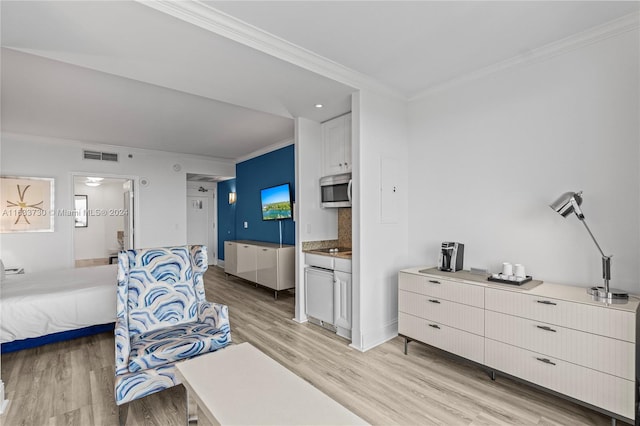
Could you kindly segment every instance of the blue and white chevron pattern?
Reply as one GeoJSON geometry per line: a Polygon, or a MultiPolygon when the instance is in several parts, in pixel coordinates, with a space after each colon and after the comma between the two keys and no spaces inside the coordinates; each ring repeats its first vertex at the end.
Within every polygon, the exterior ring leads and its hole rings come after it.
{"type": "Polygon", "coordinates": [[[208,267],[206,246],[192,246],[123,251],[118,254],[118,270],[117,314],[115,332],[115,350],[116,372],[115,397],[118,405],[180,383],[174,373],[174,362],[219,349],[229,344],[231,340],[227,306],[206,302],[203,275],[208,267]]]}

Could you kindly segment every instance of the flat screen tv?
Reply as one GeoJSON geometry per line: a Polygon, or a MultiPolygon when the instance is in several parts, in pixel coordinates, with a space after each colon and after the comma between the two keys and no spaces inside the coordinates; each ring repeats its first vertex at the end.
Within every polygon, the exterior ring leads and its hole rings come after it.
{"type": "Polygon", "coordinates": [[[271,220],[292,219],[292,210],[290,186],[289,182],[277,186],[266,188],[261,190],[262,220],[271,220]]]}

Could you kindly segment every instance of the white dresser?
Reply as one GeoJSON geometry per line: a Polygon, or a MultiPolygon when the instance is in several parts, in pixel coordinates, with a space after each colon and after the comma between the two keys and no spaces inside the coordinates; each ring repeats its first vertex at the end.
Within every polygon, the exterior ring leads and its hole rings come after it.
{"type": "Polygon", "coordinates": [[[225,274],[234,275],[274,290],[274,297],[277,298],[278,291],[290,289],[295,287],[295,246],[253,241],[239,240],[241,241],[225,241],[225,274]]]}
{"type": "Polygon", "coordinates": [[[543,283],[531,288],[531,284],[521,287],[487,282],[485,277],[472,275],[467,272],[446,273],[424,268],[412,268],[399,272],[398,317],[399,334],[405,337],[405,354],[410,340],[420,341],[486,366],[491,370],[507,374],[554,391],[593,407],[614,417],[634,422],[635,416],[637,364],[636,347],[639,298],[632,296],[626,304],[608,304],[595,300],[581,287],[543,283]]]}

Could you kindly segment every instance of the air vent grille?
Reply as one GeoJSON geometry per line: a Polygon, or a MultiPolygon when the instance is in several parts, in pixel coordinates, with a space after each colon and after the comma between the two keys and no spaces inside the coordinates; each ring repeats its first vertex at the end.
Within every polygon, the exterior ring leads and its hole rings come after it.
{"type": "Polygon", "coordinates": [[[83,158],[90,160],[98,160],[116,162],[118,161],[118,153],[110,153],[95,151],[83,150],[83,158]]]}

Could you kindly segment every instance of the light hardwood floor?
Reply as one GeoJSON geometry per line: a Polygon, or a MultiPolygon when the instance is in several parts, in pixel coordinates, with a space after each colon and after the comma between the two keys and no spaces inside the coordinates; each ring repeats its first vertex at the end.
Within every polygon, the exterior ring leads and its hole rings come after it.
{"type": "MultiPolygon", "coordinates": [[[[210,268],[205,277],[207,299],[229,305],[233,343],[249,342],[372,424],[381,425],[609,425],[610,419],[598,413],[505,378],[492,382],[482,368],[449,358],[439,351],[418,343],[410,343],[408,356],[403,355],[403,339],[397,338],[364,353],[349,348],[347,341],[317,326],[294,323],[294,295],[283,291],[275,301],[271,292],[234,277],[227,279],[220,268],[210,268]]],[[[113,399],[114,343],[112,332],[97,335],[2,355],[2,376],[10,404],[6,413],[0,417],[1,425],[117,425],[117,408],[113,399]]],[[[184,425],[184,388],[179,386],[130,403],[128,425],[184,425]]],[[[246,405],[251,410],[251,400],[246,405]]]]}

